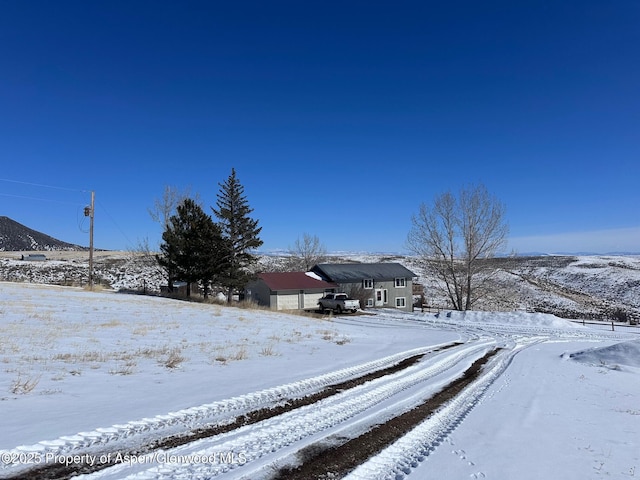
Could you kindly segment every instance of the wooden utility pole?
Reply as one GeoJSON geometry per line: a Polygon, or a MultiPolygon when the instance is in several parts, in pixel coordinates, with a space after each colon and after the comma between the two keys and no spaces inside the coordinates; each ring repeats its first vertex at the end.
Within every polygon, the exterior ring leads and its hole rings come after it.
{"type": "Polygon", "coordinates": [[[89,286],[90,290],[93,290],[93,268],[94,238],[94,221],[95,199],[95,192],[91,190],[91,204],[89,207],[85,207],[85,216],[90,216],[90,242],[89,249],[90,247],[89,256],[89,286]]]}

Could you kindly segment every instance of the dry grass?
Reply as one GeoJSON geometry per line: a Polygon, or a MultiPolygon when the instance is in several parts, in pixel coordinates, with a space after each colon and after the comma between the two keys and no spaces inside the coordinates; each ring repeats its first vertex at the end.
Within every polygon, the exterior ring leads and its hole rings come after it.
{"type": "Polygon", "coordinates": [[[54,321],[53,316],[51,312],[41,311],[37,311],[29,314],[28,316],[31,318],[42,321],[46,323],[50,323],[54,321]]]}
{"type": "Polygon", "coordinates": [[[313,310],[293,310],[286,313],[288,313],[307,318],[311,318],[317,320],[332,320],[332,313],[328,314],[322,314],[317,312],[313,310]]]}
{"type": "Polygon", "coordinates": [[[177,368],[186,360],[182,353],[182,351],[177,347],[170,350],[167,356],[162,363],[166,368],[173,369],[177,368]]]}
{"type": "Polygon", "coordinates": [[[110,288],[98,283],[94,283],[91,287],[87,284],[82,287],[84,291],[103,292],[108,291],[112,291],[111,288],[110,288]]]}
{"type": "Polygon", "coordinates": [[[290,336],[286,340],[287,343],[296,343],[302,341],[303,337],[303,335],[301,331],[297,330],[293,330],[290,336]]]}
{"type": "Polygon", "coordinates": [[[152,328],[152,327],[148,325],[143,325],[145,326],[138,326],[133,329],[132,334],[135,335],[144,336],[148,335],[152,328]]]}
{"type": "Polygon", "coordinates": [[[129,360],[117,365],[116,368],[109,370],[109,373],[113,375],[120,375],[124,376],[133,374],[137,365],[135,361],[129,360]]]}
{"type": "Polygon", "coordinates": [[[112,319],[107,322],[101,324],[98,326],[107,328],[110,327],[118,327],[122,325],[122,321],[121,323],[118,319],[112,319]]]}
{"type": "Polygon", "coordinates": [[[244,345],[239,347],[236,351],[231,357],[232,360],[241,361],[239,360],[244,360],[248,358],[248,353],[246,348],[244,345]]]}
{"type": "Polygon", "coordinates": [[[233,304],[233,306],[241,309],[256,310],[267,311],[271,311],[271,309],[267,306],[260,305],[256,302],[253,300],[248,300],[248,299],[233,304]]]}
{"type": "MultiPolygon", "coordinates": [[[[101,364],[111,362],[115,362],[115,366],[108,371],[113,375],[130,375],[134,373],[136,368],[141,360],[154,360],[160,365],[170,369],[176,369],[188,359],[183,355],[182,348],[165,345],[157,347],[148,346],[129,351],[128,350],[112,352],[90,351],[67,353],[60,353],[54,354],[50,359],[72,365],[77,368],[68,373],[80,372],[80,366],[84,364],[89,364],[89,368],[94,369],[99,369],[101,364]]],[[[44,359],[35,359],[32,363],[49,363],[44,359]]]]}
{"type": "Polygon", "coordinates": [[[271,344],[263,348],[260,352],[261,357],[262,356],[275,356],[279,355],[276,351],[275,353],[274,346],[271,344]]]}
{"type": "Polygon", "coordinates": [[[336,335],[336,331],[325,330],[321,330],[317,332],[320,334],[322,339],[328,341],[333,341],[336,335]]]}
{"type": "Polygon", "coordinates": [[[109,360],[110,355],[106,353],[97,351],[89,351],[85,352],[65,353],[60,353],[56,354],[51,358],[54,360],[61,361],[65,363],[71,363],[75,364],[80,363],[103,363],[109,360]]]}
{"type": "MultiPolygon", "coordinates": [[[[243,302],[238,305],[242,310],[203,303],[178,303],[148,308],[146,298],[131,297],[134,301],[131,308],[123,308],[115,295],[108,294],[115,300],[96,301],[95,295],[72,293],[68,302],[42,301],[38,296],[40,290],[26,290],[21,299],[4,301],[1,309],[10,316],[0,327],[0,359],[7,392],[24,395],[34,391],[56,393],[64,391],[67,382],[77,376],[105,375],[124,376],[180,370],[191,361],[198,365],[202,360],[217,368],[242,360],[282,356],[292,344],[303,344],[310,339],[318,339],[320,329],[329,340],[341,344],[349,341],[338,337],[330,323],[315,323],[322,320],[312,314],[297,312],[310,319],[292,318],[264,327],[262,318],[273,315],[290,315],[292,312],[276,312],[252,302],[243,302]],[[196,325],[190,324],[193,315],[202,316],[196,325]]],[[[62,291],[60,287],[38,287],[62,291]]]]}
{"type": "Polygon", "coordinates": [[[246,344],[233,345],[229,343],[225,345],[219,345],[215,347],[215,351],[212,360],[216,363],[227,364],[231,361],[239,361],[248,359],[249,355],[246,344]]]}
{"type": "Polygon", "coordinates": [[[12,383],[10,388],[11,394],[18,394],[22,395],[27,394],[33,391],[38,384],[40,380],[40,376],[34,377],[23,378],[19,375],[12,383]]]}
{"type": "Polygon", "coordinates": [[[320,334],[322,339],[326,341],[334,342],[338,345],[344,345],[351,342],[351,339],[345,336],[339,336],[337,331],[327,330],[318,330],[317,333],[320,334]]]}

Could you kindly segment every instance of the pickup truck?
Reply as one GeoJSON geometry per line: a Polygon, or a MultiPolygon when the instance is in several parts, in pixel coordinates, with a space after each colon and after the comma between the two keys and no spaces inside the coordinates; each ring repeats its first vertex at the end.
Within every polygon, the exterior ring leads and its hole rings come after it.
{"type": "Polygon", "coordinates": [[[327,293],[326,295],[318,300],[318,306],[321,312],[328,310],[334,310],[338,313],[342,313],[344,311],[350,311],[354,313],[360,308],[360,301],[348,298],[347,293],[327,293]]]}

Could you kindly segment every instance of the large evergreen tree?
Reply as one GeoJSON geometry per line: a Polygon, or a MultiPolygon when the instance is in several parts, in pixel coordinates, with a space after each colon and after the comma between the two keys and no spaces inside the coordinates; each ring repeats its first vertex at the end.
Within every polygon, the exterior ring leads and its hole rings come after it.
{"type": "Polygon", "coordinates": [[[200,206],[190,199],[185,199],[177,208],[177,213],[170,217],[162,236],[163,241],[160,246],[161,255],[157,257],[159,264],[168,272],[170,289],[175,280],[182,280],[187,282],[187,297],[191,294],[191,283],[198,282],[202,284],[207,295],[209,284],[221,273],[228,269],[226,265],[229,249],[226,242],[223,238],[220,226],[213,222],[212,218],[204,212],[200,206]]]}
{"type": "Polygon", "coordinates": [[[250,215],[254,210],[250,208],[244,193],[244,188],[237,179],[235,169],[231,169],[231,174],[224,183],[219,184],[220,190],[217,196],[217,209],[212,207],[213,212],[219,220],[223,236],[228,241],[229,255],[229,266],[221,282],[228,290],[228,302],[231,302],[233,291],[243,288],[252,275],[248,268],[257,261],[257,257],[250,252],[264,244],[259,237],[261,229],[258,225],[258,220],[251,219],[250,215]]]}

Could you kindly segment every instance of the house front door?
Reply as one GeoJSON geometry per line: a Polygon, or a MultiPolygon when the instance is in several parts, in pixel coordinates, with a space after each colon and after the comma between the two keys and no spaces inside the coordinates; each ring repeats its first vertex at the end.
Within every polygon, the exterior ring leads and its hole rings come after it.
{"type": "Polygon", "coordinates": [[[375,294],[375,305],[376,307],[380,307],[384,305],[384,300],[383,289],[376,289],[375,294]]]}

